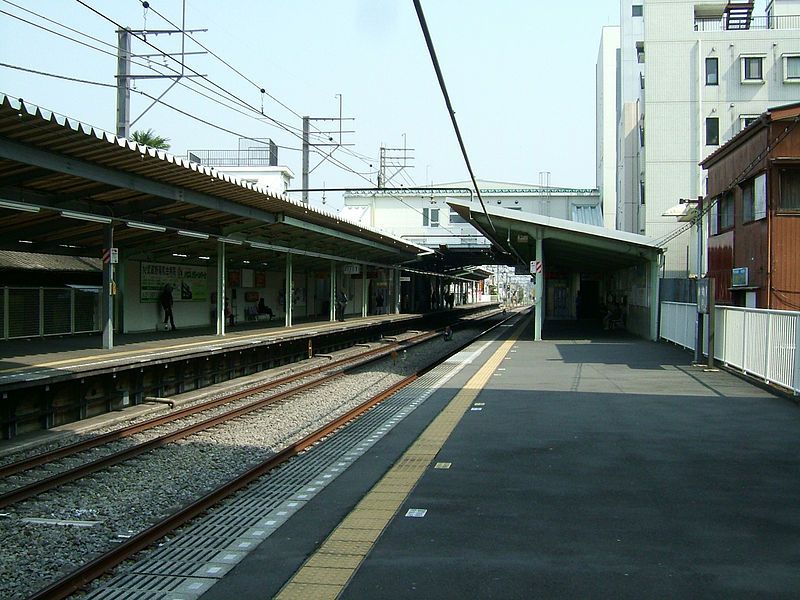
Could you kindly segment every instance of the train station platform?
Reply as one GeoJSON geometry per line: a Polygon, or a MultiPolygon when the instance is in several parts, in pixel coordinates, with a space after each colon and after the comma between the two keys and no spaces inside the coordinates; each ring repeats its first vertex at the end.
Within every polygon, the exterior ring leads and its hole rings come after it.
{"type": "Polygon", "coordinates": [[[197,578],[205,600],[272,598],[604,598],[796,598],[800,585],[800,477],[800,412],[796,405],[726,372],[706,372],[690,365],[691,355],[668,344],[644,341],[619,332],[600,333],[591,340],[552,328],[548,340],[533,343],[530,319],[518,326],[503,327],[497,340],[476,342],[433,371],[439,379],[417,398],[414,409],[367,445],[344,471],[280,522],[267,538],[216,581],[197,578]]]}
{"type": "Polygon", "coordinates": [[[100,349],[98,336],[72,336],[4,341],[0,349],[0,439],[10,439],[51,429],[151,401],[161,401],[171,396],[295,362],[319,354],[388,336],[408,329],[437,327],[498,306],[494,303],[476,303],[428,313],[378,315],[358,318],[349,316],[345,321],[323,321],[300,323],[288,328],[274,320],[240,323],[221,336],[205,328],[117,335],[117,345],[112,349],[100,349]]]}

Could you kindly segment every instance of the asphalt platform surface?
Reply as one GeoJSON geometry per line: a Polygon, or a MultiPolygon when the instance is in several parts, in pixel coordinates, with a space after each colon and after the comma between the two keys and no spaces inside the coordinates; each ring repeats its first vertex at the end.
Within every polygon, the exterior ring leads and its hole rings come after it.
{"type": "MultiPolygon", "coordinates": [[[[706,372],[690,365],[692,355],[667,343],[648,342],[612,332],[589,340],[570,336],[533,343],[528,329],[502,362],[476,400],[438,454],[436,460],[452,463],[448,470],[430,466],[340,596],[346,599],[401,598],[527,598],[562,599],[722,598],[727,599],[800,598],[800,408],[789,399],[778,397],[727,372],[706,372]],[[405,517],[408,508],[426,509],[424,518],[405,517]]],[[[202,598],[270,598],[438,412],[499,345],[495,343],[385,437],[215,586],[202,598]]]]}

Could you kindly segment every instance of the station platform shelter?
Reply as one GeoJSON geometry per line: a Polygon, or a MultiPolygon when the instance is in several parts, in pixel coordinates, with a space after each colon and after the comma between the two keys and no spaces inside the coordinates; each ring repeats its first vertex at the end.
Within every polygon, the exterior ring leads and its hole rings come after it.
{"type": "Polygon", "coordinates": [[[115,335],[149,331],[165,326],[160,298],[169,287],[176,328],[204,328],[214,324],[217,335],[224,335],[227,328],[252,320],[278,319],[288,328],[299,322],[331,321],[342,316],[365,316],[424,310],[430,298],[453,297],[452,305],[476,301],[476,277],[447,275],[414,267],[421,258],[435,251],[322,211],[169,154],[122,139],[5,96],[0,96],[0,246],[8,263],[0,295],[0,340],[101,332],[100,346],[112,349],[115,335]],[[55,255],[81,262],[92,256],[96,262],[97,280],[87,282],[87,273],[52,286],[64,271],[57,268],[30,269],[55,255]],[[30,284],[38,271],[40,281],[30,284]]]}

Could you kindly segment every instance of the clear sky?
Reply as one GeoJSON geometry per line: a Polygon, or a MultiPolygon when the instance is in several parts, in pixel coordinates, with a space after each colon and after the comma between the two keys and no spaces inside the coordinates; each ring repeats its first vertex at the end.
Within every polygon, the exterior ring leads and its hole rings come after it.
{"type": "MultiPolygon", "coordinates": [[[[343,126],[356,132],[342,136],[359,158],[340,148],[332,155],[353,171],[324,162],[310,176],[311,187],[367,186],[375,182],[380,146],[414,148],[414,167],[391,183],[408,186],[464,180],[468,178],[411,0],[186,0],[186,28],[209,30],[193,36],[247,77],[243,78],[211,55],[188,55],[187,66],[211,80],[182,79],[187,86],[206,85],[204,93],[219,101],[223,89],[239,99],[243,116],[177,84],[163,98],[164,102],[235,133],[221,131],[159,104],[142,116],[132,129],[152,129],[170,139],[173,153],[181,155],[190,149],[234,149],[239,135],[271,139],[288,148],[279,150],[280,162],[296,172],[295,187],[300,187],[300,138],[259,118],[263,88],[291,110],[264,95],[263,112],[299,130],[302,116],[338,117],[340,93],[344,116],[356,118],[343,126]]],[[[619,23],[619,0],[579,0],[571,5],[545,0],[421,0],[460,127],[478,179],[538,184],[540,171],[549,171],[552,186],[595,187],[595,70],[601,27],[619,23]]],[[[107,84],[115,84],[117,26],[75,0],[0,0],[0,59],[1,63],[107,84]],[[11,17],[9,13],[109,52],[101,52],[11,17]],[[43,17],[99,39],[93,40],[47,21],[43,17]]],[[[109,131],[115,131],[115,89],[66,81],[0,67],[0,92],[109,131]]],[[[120,24],[135,29],[171,28],[154,10],[180,25],[181,0],[151,0],[152,10],[145,11],[140,0],[83,0],[86,4],[120,24]]],[[[134,54],[180,51],[179,35],[148,36],[155,49],[134,39],[134,54]]],[[[157,97],[171,84],[166,80],[137,80],[136,89],[157,97]]],[[[133,92],[132,117],[137,118],[152,101],[133,92]]],[[[340,206],[339,194],[327,194],[329,208],[340,206]]],[[[151,64],[166,72],[163,57],[152,57],[151,64]]],[[[154,73],[143,66],[133,66],[133,74],[154,73]]],[[[201,50],[188,39],[186,51],[201,50]]],[[[320,203],[321,195],[312,193],[312,204],[320,203]]],[[[312,155],[312,168],[320,159],[312,155]]]]}

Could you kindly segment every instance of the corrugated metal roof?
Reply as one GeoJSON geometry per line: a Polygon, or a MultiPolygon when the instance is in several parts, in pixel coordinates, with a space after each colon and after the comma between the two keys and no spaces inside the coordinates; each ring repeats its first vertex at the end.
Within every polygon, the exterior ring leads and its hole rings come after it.
{"type": "Polygon", "coordinates": [[[19,252],[15,251],[0,250],[0,270],[31,270],[77,272],[99,272],[102,268],[102,260],[94,258],[19,252]]]}
{"type": "MultiPolygon", "coordinates": [[[[172,230],[191,229],[217,237],[237,237],[310,252],[325,253],[352,259],[392,264],[412,259],[425,249],[407,241],[285,197],[272,195],[220,172],[187,161],[163,151],[152,149],[0,94],[0,194],[2,198],[45,207],[39,214],[0,211],[0,243],[8,249],[23,250],[17,240],[32,242],[31,250],[55,254],[65,243],[75,247],[76,252],[98,256],[103,246],[101,226],[65,220],[58,211],[65,209],[101,215],[124,225],[128,221],[163,224],[172,230]],[[262,215],[278,215],[278,222],[271,222],[262,215]],[[168,192],[152,193],[153,184],[168,192]]],[[[115,231],[115,245],[129,248],[132,252],[153,253],[153,233],[119,226],[115,231]]],[[[174,240],[158,239],[162,245],[180,245],[174,240]]],[[[212,250],[217,240],[212,238],[210,246],[212,250]]]]}

